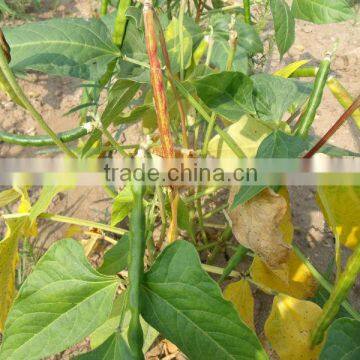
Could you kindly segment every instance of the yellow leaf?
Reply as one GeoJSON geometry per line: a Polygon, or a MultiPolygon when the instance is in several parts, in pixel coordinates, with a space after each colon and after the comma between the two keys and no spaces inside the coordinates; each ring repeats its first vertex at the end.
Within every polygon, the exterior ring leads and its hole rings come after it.
{"type": "Polygon", "coordinates": [[[338,235],[341,243],[345,246],[351,249],[355,248],[359,242],[360,238],[360,186],[322,186],[318,188],[318,194],[317,199],[319,204],[323,211],[325,217],[334,234],[338,235]]]}
{"type": "Polygon", "coordinates": [[[248,281],[244,279],[237,282],[229,284],[224,290],[224,298],[232,302],[239,313],[241,318],[251,329],[255,329],[254,322],[254,300],[250,286],[248,281]]]}
{"type": "MultiPolygon", "coordinates": [[[[31,204],[30,198],[28,194],[28,190],[27,187],[20,187],[14,186],[14,189],[19,193],[21,197],[19,206],[17,211],[20,213],[30,213],[32,205],[31,204]]],[[[25,218],[24,221],[24,232],[26,236],[37,236],[38,232],[36,223],[32,224],[29,218],[25,218]]]]}
{"type": "Polygon", "coordinates": [[[260,285],[262,285],[264,292],[268,292],[266,288],[271,289],[277,292],[282,293],[301,299],[309,298],[314,296],[317,288],[317,283],[305,264],[301,261],[293,251],[291,251],[289,258],[286,264],[286,269],[288,273],[288,277],[287,281],[279,274],[275,273],[264,264],[258,256],[255,256],[250,271],[253,280],[260,285]]]}
{"type": "Polygon", "coordinates": [[[311,60],[299,60],[301,61],[292,62],[294,63],[289,64],[283,68],[278,70],[274,73],[274,75],[283,77],[284,78],[289,78],[296,70],[309,62],[311,60]]]}
{"type": "MultiPolygon", "coordinates": [[[[298,257],[292,249],[287,260],[280,268],[274,269],[269,267],[257,256],[255,256],[250,270],[253,280],[262,286],[263,290],[267,293],[269,289],[301,299],[311,297],[315,294],[318,284],[307,267],[298,257]]],[[[286,212],[279,226],[283,239],[287,244],[291,244],[293,239],[294,229],[292,222],[289,193],[286,187],[282,187],[278,193],[280,195],[286,200],[287,206],[286,212]]]]}
{"type": "MultiPolygon", "coordinates": [[[[229,216],[232,222],[232,228],[235,238],[244,246],[253,250],[271,269],[278,269],[288,260],[291,247],[284,241],[284,237],[281,231],[280,226],[283,222],[287,212],[287,204],[285,198],[270,189],[266,189],[257,195],[244,204],[238,206],[229,212],[229,216]]],[[[234,196],[237,191],[233,189],[230,194],[229,203],[232,203],[234,196]]]]}
{"type": "Polygon", "coordinates": [[[11,203],[16,200],[20,197],[19,193],[16,190],[12,189],[7,189],[9,190],[5,190],[0,193],[0,208],[5,206],[11,203]]]}
{"type": "Polygon", "coordinates": [[[310,345],[311,343],[310,336],[312,331],[316,325],[322,313],[322,309],[316,304],[309,301],[300,300],[284,295],[277,295],[274,299],[270,315],[265,324],[265,334],[272,346],[279,356],[281,360],[317,360],[321,349],[321,345],[311,349],[310,345]]]}
{"type": "MultiPolygon", "coordinates": [[[[226,131],[239,146],[246,156],[247,157],[251,158],[255,157],[259,146],[264,139],[273,131],[271,127],[251,117],[245,115],[235,123],[227,128],[226,131]]],[[[233,151],[225,144],[218,134],[209,142],[208,150],[208,154],[217,158],[230,158],[234,156],[233,151]]]]}
{"type": "Polygon", "coordinates": [[[0,331],[2,331],[10,308],[15,295],[15,272],[18,259],[18,241],[20,236],[20,232],[24,224],[24,219],[13,219],[7,221],[7,231],[4,239],[0,243],[0,282],[1,286],[0,297],[0,331]]]}

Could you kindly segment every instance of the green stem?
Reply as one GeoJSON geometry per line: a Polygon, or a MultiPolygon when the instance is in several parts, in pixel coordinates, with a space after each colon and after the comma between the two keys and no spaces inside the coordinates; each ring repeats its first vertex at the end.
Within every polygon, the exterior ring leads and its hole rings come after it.
{"type": "Polygon", "coordinates": [[[201,156],[206,159],[208,151],[208,147],[214,128],[216,120],[216,114],[214,113],[212,113],[210,122],[209,122],[207,127],[203,145],[201,151],[201,156]]]}
{"type": "Polygon", "coordinates": [[[243,260],[246,255],[248,251],[248,249],[241,245],[238,245],[236,252],[233,255],[228,262],[227,266],[224,269],[223,273],[218,281],[219,284],[222,284],[233,270],[237,267],[239,263],[243,260]]]}
{"type": "Polygon", "coordinates": [[[244,19],[245,23],[251,25],[251,15],[250,0],[245,0],[243,1],[244,7],[244,19]]]}
{"type": "MultiPolygon", "coordinates": [[[[202,263],[202,267],[205,271],[219,275],[222,275],[224,270],[223,268],[211,265],[203,264],[202,263]]],[[[230,277],[238,278],[241,277],[241,273],[240,273],[236,271],[232,271],[227,275],[230,277]]]]}
{"type": "Polygon", "coordinates": [[[140,288],[144,272],[144,262],[146,234],[146,226],[145,213],[143,205],[143,199],[145,190],[143,184],[136,182],[133,185],[132,189],[134,197],[134,203],[130,221],[130,252],[128,268],[129,268],[129,301],[128,306],[130,310],[131,316],[128,332],[128,340],[130,349],[135,359],[145,359],[142,351],[143,343],[143,333],[140,321],[140,288]]]}
{"type": "Polygon", "coordinates": [[[25,109],[27,109],[32,116],[39,124],[42,128],[52,139],[55,144],[65,153],[72,158],[76,158],[76,156],[56,135],[53,131],[47,124],[42,117],[33,106],[30,102],[21,88],[17,82],[15,77],[12,71],[9,66],[6,58],[3,52],[0,49],[0,69],[5,77],[8,83],[12,89],[16,96],[22,103],[25,109]]]}
{"type": "Polygon", "coordinates": [[[225,244],[226,242],[230,240],[233,234],[231,228],[228,224],[221,235],[220,243],[215,247],[215,248],[208,259],[208,264],[210,264],[214,262],[221,249],[221,245],[225,244]]]}
{"type": "Polygon", "coordinates": [[[185,0],[181,0],[180,4],[180,8],[178,24],[179,28],[178,30],[179,34],[180,57],[180,80],[183,81],[184,79],[184,72],[185,68],[184,63],[184,41],[183,26],[185,9],[186,5],[186,1],[185,0]]]}
{"type": "Polygon", "coordinates": [[[201,192],[196,193],[196,194],[183,199],[184,203],[191,203],[195,201],[199,198],[212,194],[218,190],[220,188],[216,187],[210,187],[201,192]]]}
{"type": "MultiPolygon", "coordinates": [[[[49,213],[43,213],[39,215],[39,219],[40,218],[57,222],[76,225],[81,226],[103,230],[109,232],[120,235],[123,235],[129,231],[120,228],[114,227],[108,225],[87,220],[70,217],[62,216],[49,213]]],[[[19,218],[27,217],[31,214],[27,213],[14,213],[16,214],[4,215],[3,216],[4,219],[19,218]]]]}
{"type": "MultiPolygon", "coordinates": [[[[322,275],[311,263],[307,258],[296,245],[292,245],[294,251],[296,254],[307,267],[311,273],[312,275],[319,283],[328,293],[332,293],[333,289],[333,285],[325,279],[322,275]]],[[[360,321],[360,315],[357,311],[352,308],[350,304],[347,300],[343,300],[341,305],[353,318],[360,321]]]]}
{"type": "MultiPolygon", "coordinates": [[[[175,84],[179,91],[189,102],[208,123],[211,123],[211,118],[206,111],[202,106],[188,91],[179,81],[175,80],[175,84]]],[[[229,147],[239,158],[245,158],[246,156],[229,134],[218,126],[219,125],[214,125],[214,129],[229,147]]]]}
{"type": "Polygon", "coordinates": [[[120,0],[119,3],[116,17],[113,36],[113,40],[114,44],[120,48],[121,48],[125,34],[126,25],[127,23],[126,12],[130,6],[131,4],[131,0],[120,0]]]}
{"type": "Polygon", "coordinates": [[[101,6],[100,13],[101,16],[105,16],[107,13],[108,8],[109,0],[102,0],[101,6]]]}
{"type": "Polygon", "coordinates": [[[323,311],[321,316],[317,323],[317,326],[312,334],[312,345],[314,346],[320,343],[323,339],[326,331],[335,318],[339,310],[341,303],[347,298],[348,294],[355,282],[358,275],[360,271],[360,243],[351,256],[348,261],[345,269],[335,286],[331,293],[329,298],[323,307],[323,311]]]}
{"type": "Polygon", "coordinates": [[[110,143],[116,150],[120,154],[124,157],[128,157],[128,154],[123,149],[117,142],[108,130],[104,127],[102,127],[101,130],[105,136],[106,136],[110,143]]]}
{"type": "Polygon", "coordinates": [[[301,137],[305,138],[308,134],[308,132],[313,123],[318,109],[321,103],[323,95],[324,88],[330,71],[330,58],[325,58],[320,64],[319,71],[317,72],[314,85],[313,90],[310,96],[309,102],[305,112],[301,118],[298,128],[296,130],[295,134],[301,137]]]}

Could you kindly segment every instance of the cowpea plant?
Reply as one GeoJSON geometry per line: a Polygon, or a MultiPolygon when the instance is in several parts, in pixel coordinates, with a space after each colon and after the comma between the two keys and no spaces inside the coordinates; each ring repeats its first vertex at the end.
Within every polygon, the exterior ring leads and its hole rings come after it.
{"type": "MultiPolygon", "coordinates": [[[[58,186],[44,186],[35,202],[29,197],[29,188],[16,186],[0,193],[0,207],[12,206],[14,213],[2,215],[8,229],[0,244],[0,330],[3,334],[0,360],[42,359],[64,351],[88,338],[90,351],[77,355],[83,359],[143,359],[147,350],[161,337],[173,342],[189,359],[264,359],[269,358],[257,335],[263,331],[269,345],[281,359],[357,359],[359,355],[360,315],[346,299],[360,269],[359,219],[360,209],[360,189],[355,186],[318,186],[317,201],[335,237],[335,252],[327,274],[321,274],[292,242],[294,233],[288,192],[285,187],[245,186],[230,189],[229,201],[219,206],[217,200],[223,189],[206,186],[191,188],[148,186],[133,181],[121,189],[105,187],[113,201],[110,225],[46,212],[53,198],[68,189],[58,186]],[[57,241],[43,254],[37,254],[38,219],[73,225],[67,233],[83,238],[82,242],[69,238],[57,241]],[[254,317],[254,287],[273,297],[273,305],[262,330],[254,317]],[[102,239],[108,244],[101,265],[96,268],[88,261],[102,239]],[[343,246],[353,251],[344,269],[340,266],[343,246]],[[35,264],[26,267],[23,252],[29,247],[35,264]],[[214,265],[224,252],[227,263],[224,269],[214,265]],[[332,263],[336,269],[336,279],[332,280],[332,263]],[[210,221],[221,218],[224,225],[210,221]]],[[[306,59],[288,65],[271,74],[263,72],[264,49],[261,31],[271,12],[274,26],[274,38],[281,57],[290,49],[295,37],[295,18],[321,24],[350,20],[356,15],[350,1],[342,0],[293,0],[291,7],[286,0],[263,1],[254,13],[252,0],[229,6],[220,1],[102,1],[99,7],[100,19],[54,19],[2,29],[0,60],[0,87],[15,103],[28,111],[47,134],[33,136],[0,132],[1,142],[28,147],[40,147],[53,152],[55,148],[72,158],[102,157],[116,152],[123,157],[159,156],[169,158],[183,156],[202,157],[311,158],[317,151],[333,156],[358,155],[326,143],[341,125],[351,117],[360,128],[360,98],[354,100],[331,72],[331,53],[316,68],[307,66],[306,59]],[[15,78],[29,70],[60,76],[82,79],[83,96],[80,104],[68,112],[79,114],[79,127],[57,135],[32,104],[15,78]],[[309,134],[327,86],[346,111],[320,140],[309,134]],[[121,145],[118,135],[138,121],[150,140],[146,147],[139,144],[121,145]],[[299,78],[314,78],[314,82],[303,81],[299,78]]]]}

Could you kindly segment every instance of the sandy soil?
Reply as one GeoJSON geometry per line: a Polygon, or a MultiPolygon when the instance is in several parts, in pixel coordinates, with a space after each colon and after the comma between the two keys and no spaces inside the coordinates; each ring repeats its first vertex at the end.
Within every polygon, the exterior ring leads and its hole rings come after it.
{"type": "MultiPolygon", "coordinates": [[[[296,43],[280,64],[278,55],[274,53],[268,70],[274,70],[288,63],[301,59],[311,59],[311,63],[315,65],[323,58],[325,53],[333,48],[334,41],[339,41],[338,49],[332,69],[345,86],[354,96],[360,94],[360,25],[351,21],[342,24],[316,25],[298,21],[296,32],[296,43]]],[[[67,111],[79,104],[81,92],[78,79],[62,79],[34,73],[19,81],[35,106],[56,132],[71,128],[77,124],[77,114],[63,116],[67,111]]],[[[291,188],[293,220],[296,230],[295,240],[319,270],[324,271],[333,252],[334,240],[315,202],[315,189],[310,187],[291,188]]],[[[66,193],[55,201],[50,211],[77,217],[91,219],[97,221],[108,221],[110,201],[102,189],[91,189],[81,188],[66,193]]],[[[78,16],[92,17],[100,1],[91,0],[59,1],[49,1],[40,9],[33,9],[30,13],[34,18],[41,19],[53,17],[78,16]]],[[[13,105],[4,94],[0,94],[0,127],[7,130],[30,134],[41,133],[40,129],[30,117],[21,109],[13,105]]],[[[320,136],[326,132],[334,121],[340,116],[343,109],[327,90],[324,101],[319,111],[315,126],[314,133],[320,136]]],[[[331,140],[331,143],[355,151],[360,151],[360,142],[359,131],[352,122],[348,122],[331,140]]],[[[257,303],[256,312],[259,316],[257,325],[261,327],[271,304],[271,297],[262,296],[257,303]]],[[[0,144],[0,156],[21,156],[33,154],[29,150],[0,144]]],[[[42,235],[46,239],[58,239],[63,235],[66,227],[62,226],[48,226],[42,235]]],[[[354,304],[360,311],[360,283],[350,296],[354,304]]],[[[14,23],[20,23],[24,20],[18,20],[14,23]]]]}

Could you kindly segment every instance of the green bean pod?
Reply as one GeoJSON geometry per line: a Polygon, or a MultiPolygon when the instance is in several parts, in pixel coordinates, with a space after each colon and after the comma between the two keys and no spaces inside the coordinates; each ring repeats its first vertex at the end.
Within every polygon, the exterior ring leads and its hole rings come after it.
{"type": "Polygon", "coordinates": [[[219,284],[222,284],[224,280],[225,281],[228,276],[238,265],[243,259],[247,253],[248,249],[242,245],[238,245],[236,251],[233,255],[228,262],[227,266],[224,268],[223,273],[218,281],[219,284]]]}
{"type": "Polygon", "coordinates": [[[126,13],[131,4],[131,0],[120,0],[119,3],[116,17],[113,36],[113,43],[119,47],[121,47],[125,35],[125,31],[127,22],[126,13]]]}
{"type": "Polygon", "coordinates": [[[323,95],[324,88],[330,71],[330,57],[326,57],[320,64],[319,69],[317,72],[314,85],[312,92],[310,96],[309,102],[304,114],[301,118],[299,126],[296,130],[295,134],[301,137],[306,137],[311,126],[315,118],[317,110],[321,103],[323,95]]]}
{"type": "Polygon", "coordinates": [[[332,322],[335,318],[338,312],[343,301],[346,300],[348,294],[350,290],[354,284],[358,275],[360,271],[360,243],[351,256],[348,261],[345,269],[340,276],[338,281],[332,291],[329,298],[325,304],[323,310],[323,312],[317,326],[312,334],[312,346],[319,344],[323,339],[326,331],[332,322]]]}
{"type": "Polygon", "coordinates": [[[105,16],[107,13],[108,8],[109,0],[102,0],[101,6],[100,13],[101,16],[105,16]]]}
{"type": "Polygon", "coordinates": [[[302,67],[297,69],[289,76],[292,78],[310,77],[314,77],[317,75],[318,69],[317,67],[302,67]]]}
{"type": "Polygon", "coordinates": [[[143,343],[143,333],[140,321],[140,286],[143,278],[144,268],[144,258],[146,238],[145,229],[146,231],[145,213],[143,205],[144,185],[138,182],[134,182],[132,188],[134,199],[134,203],[130,221],[130,231],[129,235],[130,243],[130,248],[128,264],[129,278],[129,297],[128,304],[131,314],[131,318],[128,330],[128,340],[130,349],[133,355],[137,359],[145,359],[142,351],[143,343]]]}
{"type": "Polygon", "coordinates": [[[209,44],[208,36],[205,36],[202,40],[198,46],[195,50],[193,54],[194,63],[197,65],[199,64],[202,58],[205,54],[208,48],[209,44]]]}
{"type": "Polygon", "coordinates": [[[250,0],[245,0],[243,1],[244,9],[244,19],[245,23],[251,25],[251,13],[250,0]]]}
{"type": "MultiPolygon", "coordinates": [[[[28,147],[36,147],[55,146],[56,144],[50,136],[44,135],[40,135],[34,136],[28,135],[12,134],[4,131],[0,131],[0,142],[4,142],[6,143],[28,147]]],[[[88,131],[83,127],[79,127],[74,129],[67,131],[59,133],[56,135],[60,140],[61,142],[66,143],[76,140],[88,134],[88,131]]]]}

